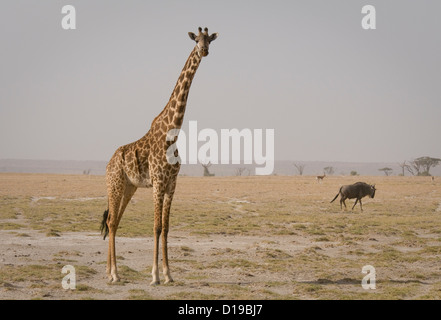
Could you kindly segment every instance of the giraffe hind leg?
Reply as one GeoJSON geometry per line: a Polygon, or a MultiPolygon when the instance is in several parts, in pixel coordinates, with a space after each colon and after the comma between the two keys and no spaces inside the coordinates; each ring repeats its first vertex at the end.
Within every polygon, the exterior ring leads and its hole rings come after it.
{"type": "Polygon", "coordinates": [[[115,237],[117,228],[116,224],[121,198],[119,195],[113,194],[109,198],[109,210],[106,223],[108,231],[109,239],[109,243],[107,264],[106,271],[109,281],[115,282],[119,280],[116,269],[115,237]]]}
{"type": "Polygon", "coordinates": [[[160,283],[158,266],[159,244],[159,240],[161,235],[162,229],[162,199],[155,200],[154,227],[154,248],[153,259],[152,276],[152,280],[150,285],[154,286],[160,283]]]}
{"type": "Polygon", "coordinates": [[[118,275],[116,261],[116,245],[115,243],[116,233],[123,214],[127,205],[135,192],[137,188],[129,183],[125,182],[118,192],[112,193],[112,197],[109,197],[109,212],[107,220],[107,224],[109,232],[109,248],[107,266],[107,271],[108,277],[110,281],[115,282],[119,281],[120,279],[118,275]]]}

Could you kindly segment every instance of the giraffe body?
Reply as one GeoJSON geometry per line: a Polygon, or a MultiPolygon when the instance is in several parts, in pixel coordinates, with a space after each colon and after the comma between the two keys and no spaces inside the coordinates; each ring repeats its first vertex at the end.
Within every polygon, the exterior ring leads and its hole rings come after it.
{"type": "MultiPolygon", "coordinates": [[[[151,285],[159,284],[158,254],[159,250],[159,240],[162,233],[162,252],[163,272],[166,283],[173,281],[168,264],[167,241],[169,226],[169,215],[180,167],[180,163],[171,164],[167,159],[166,153],[168,148],[176,142],[177,136],[171,141],[167,141],[167,133],[173,129],[180,129],[183,121],[189,90],[194,76],[203,57],[208,55],[209,44],[217,38],[217,33],[209,35],[206,27],[204,33],[199,27],[199,34],[188,33],[191,39],[195,40],[197,44],[191,53],[179,77],[169,101],[164,109],[153,121],[150,129],[145,136],[135,142],[119,147],[110,160],[106,168],[106,178],[108,197],[108,207],[103,216],[102,231],[104,231],[104,239],[109,234],[109,248],[106,272],[110,281],[115,282],[119,280],[116,264],[115,236],[119,223],[128,203],[138,188],[143,187],[153,187],[154,215],[154,252],[152,274],[153,278],[151,285]]],[[[177,149],[173,155],[177,156],[177,149]]]]}

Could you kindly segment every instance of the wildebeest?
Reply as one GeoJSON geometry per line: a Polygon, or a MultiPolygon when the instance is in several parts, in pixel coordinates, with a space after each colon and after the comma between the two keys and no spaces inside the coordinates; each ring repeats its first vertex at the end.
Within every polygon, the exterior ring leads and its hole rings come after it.
{"type": "Polygon", "coordinates": [[[351,185],[345,185],[341,187],[338,194],[334,198],[331,203],[340,195],[341,195],[340,201],[340,205],[342,209],[342,203],[344,204],[346,209],[345,199],[350,199],[357,198],[352,209],[353,210],[358,201],[360,202],[361,212],[363,211],[362,207],[362,203],[361,199],[366,196],[370,196],[370,198],[374,198],[376,189],[375,190],[375,185],[370,185],[364,182],[357,182],[351,185]]]}

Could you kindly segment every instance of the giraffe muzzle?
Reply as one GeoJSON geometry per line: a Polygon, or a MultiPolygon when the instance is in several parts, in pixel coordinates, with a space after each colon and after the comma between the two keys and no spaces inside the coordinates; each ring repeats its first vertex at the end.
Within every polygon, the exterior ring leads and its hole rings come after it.
{"type": "Polygon", "coordinates": [[[202,48],[201,51],[201,55],[204,57],[208,56],[209,52],[208,49],[202,48]]]}

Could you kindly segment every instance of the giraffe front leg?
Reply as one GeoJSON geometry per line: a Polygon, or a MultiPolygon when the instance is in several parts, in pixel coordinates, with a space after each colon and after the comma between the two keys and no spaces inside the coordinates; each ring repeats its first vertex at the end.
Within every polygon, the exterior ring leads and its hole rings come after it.
{"type": "Polygon", "coordinates": [[[168,229],[166,232],[164,229],[163,234],[162,242],[163,246],[163,272],[165,279],[165,284],[172,282],[173,282],[170,271],[168,263],[167,237],[168,229]]]}
{"type": "Polygon", "coordinates": [[[158,264],[159,244],[159,240],[161,235],[162,227],[162,214],[163,200],[164,196],[163,193],[159,192],[158,188],[154,186],[153,194],[155,207],[154,211],[154,249],[153,258],[152,277],[152,281],[149,285],[158,285],[160,284],[158,264]]]}
{"type": "MultiPolygon", "coordinates": [[[[170,272],[168,261],[168,246],[167,242],[169,227],[169,217],[172,199],[173,199],[173,192],[172,192],[165,195],[164,200],[163,210],[162,223],[162,242],[163,268],[163,272],[165,279],[165,284],[173,282],[170,272]]],[[[174,187],[173,190],[174,192],[174,187]]]]}
{"type": "Polygon", "coordinates": [[[160,283],[159,275],[158,262],[159,241],[159,240],[161,233],[161,226],[158,227],[155,218],[154,235],[154,250],[153,259],[152,276],[152,280],[150,284],[152,286],[161,284],[160,283]]]}

